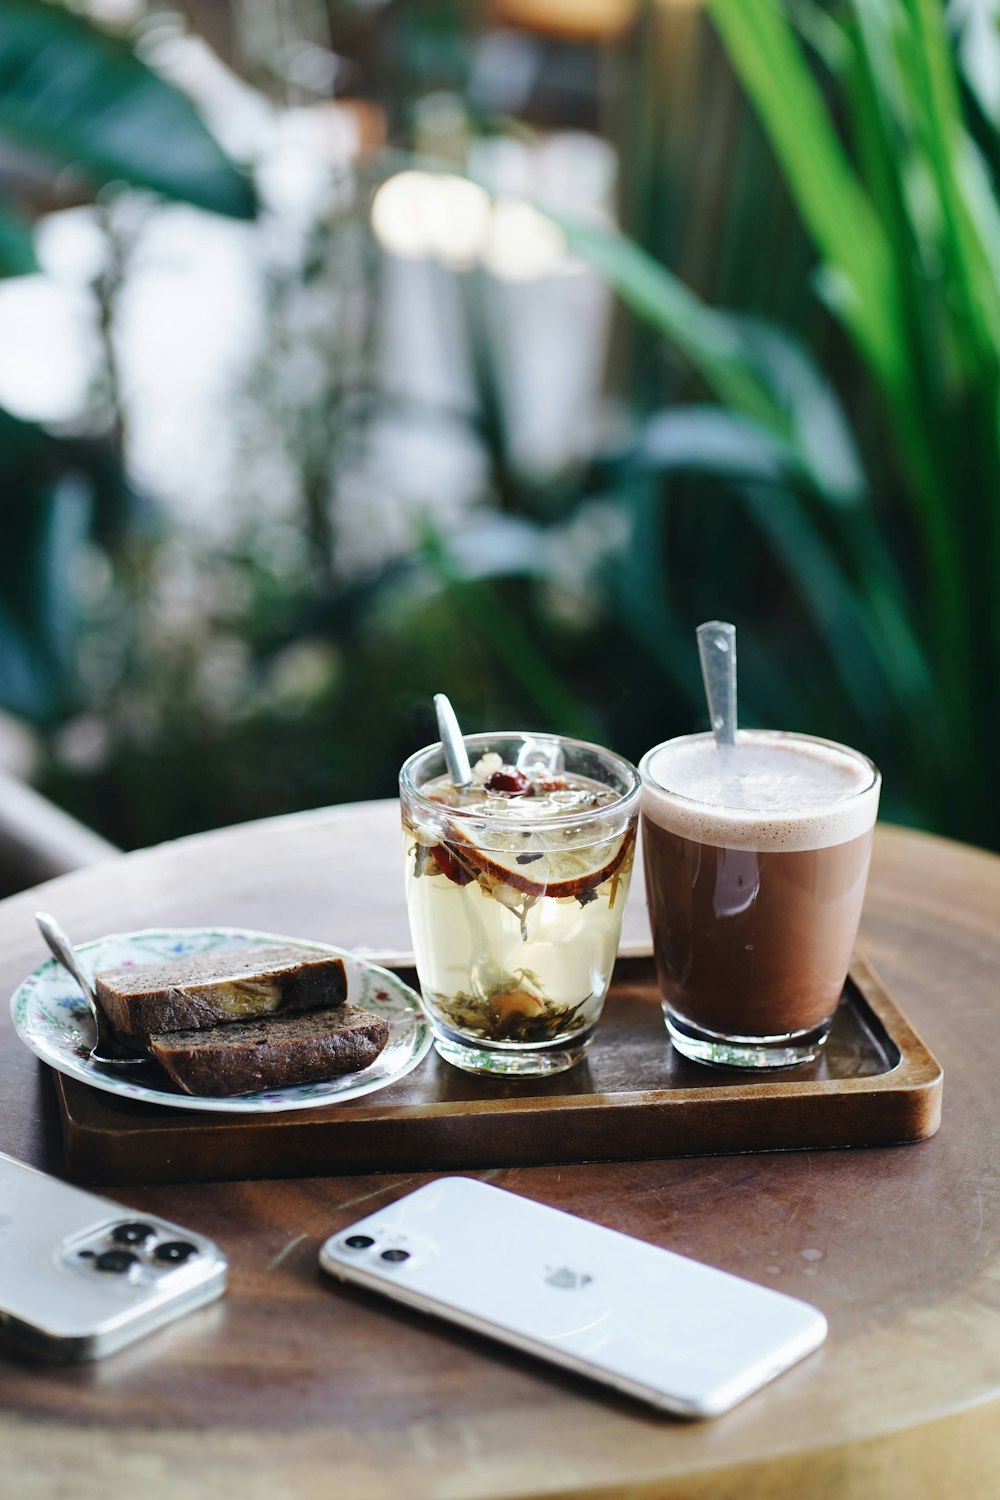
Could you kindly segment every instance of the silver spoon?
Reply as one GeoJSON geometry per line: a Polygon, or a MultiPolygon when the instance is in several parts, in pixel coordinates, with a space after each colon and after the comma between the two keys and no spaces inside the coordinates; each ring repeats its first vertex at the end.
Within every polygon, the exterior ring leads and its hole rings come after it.
{"type": "Polygon", "coordinates": [[[43,912],[36,912],[35,919],[42,936],[54,957],[78,984],[89,1006],[96,1028],[96,1041],[89,1054],[91,1061],[100,1066],[121,1071],[127,1068],[146,1067],[151,1065],[151,1059],[127,1050],[115,1037],[111,1026],[97,1002],[92,982],[79,960],[67,936],[52,916],[43,912]]]}
{"type": "Polygon", "coordinates": [[[705,690],[713,733],[718,747],[735,746],[737,725],[736,649],[736,628],[731,623],[711,621],[698,626],[696,633],[705,690]]]}
{"type": "Polygon", "coordinates": [[[433,695],[439,730],[451,782],[457,789],[471,785],[473,778],[469,758],[453,707],[445,694],[440,693],[433,695]]]}

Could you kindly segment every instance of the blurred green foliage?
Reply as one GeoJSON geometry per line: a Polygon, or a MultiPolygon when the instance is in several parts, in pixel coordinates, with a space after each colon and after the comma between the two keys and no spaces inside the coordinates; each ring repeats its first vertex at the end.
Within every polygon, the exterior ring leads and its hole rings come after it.
{"type": "MultiPolygon", "coordinates": [[[[299,527],[308,544],[288,567],[250,502],[243,536],[199,561],[193,593],[201,603],[184,642],[158,635],[157,610],[171,590],[170,552],[193,545],[180,536],[134,538],[117,590],[83,630],[93,670],[81,707],[100,725],[101,750],[89,768],[52,743],[47,789],[128,846],[266,813],[392,792],[399,761],[432,733],[431,693],[448,691],[469,730],[519,724],[600,738],[635,758],[654,741],[706,723],[692,629],[704,617],[732,618],[739,627],[742,720],[840,737],[874,756],[885,773],[885,815],[1000,847],[1000,805],[992,772],[1000,643],[1000,238],[995,179],[1000,140],[984,78],[1000,76],[1000,43],[994,29],[980,35],[975,70],[956,60],[937,0],[712,0],[710,15],[757,119],[750,119],[718,47],[691,52],[695,9],[648,6],[609,125],[624,166],[624,236],[567,221],[570,242],[614,287],[631,318],[612,370],[632,419],[622,438],[564,472],[541,478],[520,466],[504,400],[485,272],[459,272],[474,409],[425,415],[473,434],[486,463],[481,501],[459,525],[415,515],[413,551],[379,568],[346,576],[337,559],[337,467],[389,399],[345,361],[334,326],[325,329],[327,380],[311,407],[277,406],[299,468],[299,527]],[[658,49],[646,29],[665,10],[689,30],[658,49]]],[[[407,8],[385,51],[399,145],[423,89],[469,86],[469,51],[459,7],[407,8]]],[[[296,278],[346,285],[335,225],[324,225],[296,278]]],[[[371,302],[377,286],[369,263],[352,295],[371,302]]]]}
{"type": "MultiPolygon", "coordinates": [[[[74,198],[125,184],[237,217],[253,217],[256,201],[250,180],[228,160],[185,96],[154,74],[123,42],[48,0],[6,0],[0,8],[0,138],[29,150],[33,171],[44,182],[60,170],[68,172],[74,198]]],[[[80,547],[87,538],[114,554],[135,501],[111,441],[61,439],[0,410],[0,512],[4,543],[0,553],[0,700],[3,706],[37,723],[53,723],[79,703],[75,668],[79,603],[73,580],[80,547]]],[[[21,202],[0,203],[0,275],[17,275],[36,270],[30,221],[21,202]]]]}
{"type": "MultiPolygon", "coordinates": [[[[994,769],[1000,672],[1000,220],[996,189],[997,128],[956,66],[938,0],[849,0],[835,7],[760,0],[712,0],[710,12],[763,126],[817,256],[814,290],[854,349],[852,406],[863,414],[857,441],[830,384],[805,351],[778,328],[715,312],[633,243],[605,233],[570,225],[571,242],[606,276],[632,311],[672,343],[720,407],[676,406],[649,419],[620,462],[649,477],[701,473],[734,493],[793,587],[824,655],[805,668],[793,641],[771,641],[772,722],[820,728],[854,739],[885,765],[890,809],[972,841],[1000,846],[1000,805],[994,769]],[[822,673],[823,709],[810,713],[804,672],[822,673]],[[870,412],[877,414],[872,452],[870,412]]],[[[746,568],[746,556],[726,557],[724,546],[703,557],[725,615],[734,572],[746,568]]],[[[981,77],[998,74],[1000,40],[995,25],[979,36],[981,77]]],[[[654,597],[669,601],[675,578],[667,561],[647,582],[654,597]]],[[[762,595],[750,613],[755,635],[769,614],[762,595]]],[[[661,634],[682,645],[664,611],[661,634]]]]}
{"type": "Polygon", "coordinates": [[[116,180],[240,219],[253,217],[256,199],[249,179],[234,167],[185,96],[142,63],[124,40],[109,34],[51,0],[5,0],[0,10],[0,132],[44,154],[55,165],[74,168],[92,188],[116,180]]]}

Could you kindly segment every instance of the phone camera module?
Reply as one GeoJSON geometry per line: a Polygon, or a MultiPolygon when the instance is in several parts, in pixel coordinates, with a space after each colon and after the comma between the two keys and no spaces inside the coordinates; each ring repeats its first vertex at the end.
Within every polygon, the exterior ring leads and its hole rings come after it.
{"type": "Polygon", "coordinates": [[[188,1242],[180,1241],[169,1241],[158,1245],[153,1252],[153,1257],[157,1262],[167,1265],[178,1265],[183,1264],[198,1253],[196,1246],[188,1242]]]}
{"type": "Polygon", "coordinates": [[[353,1250],[361,1250],[370,1248],[375,1242],[373,1237],[363,1234],[355,1234],[347,1237],[344,1242],[345,1246],[353,1250]]]}
{"type": "Polygon", "coordinates": [[[380,1257],[384,1262],[397,1263],[405,1261],[410,1258],[410,1253],[405,1250],[397,1248],[384,1250],[380,1257]]]}
{"type": "Polygon", "coordinates": [[[156,1234],[152,1225],[136,1221],[118,1225],[111,1232],[110,1238],[116,1245],[142,1245],[156,1234]]]}
{"type": "Polygon", "coordinates": [[[102,1272],[108,1273],[125,1274],[138,1264],[138,1257],[129,1251],[121,1249],[111,1249],[103,1252],[95,1257],[93,1263],[96,1269],[102,1272]]]}

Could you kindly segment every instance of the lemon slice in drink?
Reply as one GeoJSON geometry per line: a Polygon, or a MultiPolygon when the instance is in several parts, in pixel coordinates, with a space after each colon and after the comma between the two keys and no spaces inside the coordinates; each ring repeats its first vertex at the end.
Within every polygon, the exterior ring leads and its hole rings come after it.
{"type": "Polygon", "coordinates": [[[635,839],[634,824],[606,839],[581,845],[572,843],[564,830],[533,829],[529,834],[511,830],[498,835],[495,829],[490,829],[490,841],[503,847],[485,848],[476,840],[476,829],[463,827],[454,822],[448,826],[446,848],[469,872],[535,897],[546,896],[556,899],[582,896],[598,887],[624,867],[633,854],[635,839]]]}

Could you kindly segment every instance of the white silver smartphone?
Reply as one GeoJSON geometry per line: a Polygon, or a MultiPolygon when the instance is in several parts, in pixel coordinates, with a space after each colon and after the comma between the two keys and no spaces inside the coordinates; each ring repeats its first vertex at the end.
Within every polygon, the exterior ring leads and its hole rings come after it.
{"type": "Polygon", "coordinates": [[[826,1320],[816,1308],[770,1289],[472,1179],[448,1176],[429,1184],[333,1235],[322,1247],[319,1263],[330,1275],[389,1296],[597,1380],[678,1416],[707,1417],[721,1414],[819,1346],[826,1335],[826,1320]]]}
{"type": "Polygon", "coordinates": [[[206,1238],[155,1216],[133,1213],[112,1202],[41,1173],[0,1152],[0,1350],[9,1349],[61,1362],[94,1359],[108,1354],[223,1293],[228,1263],[218,1247],[206,1238]]]}

